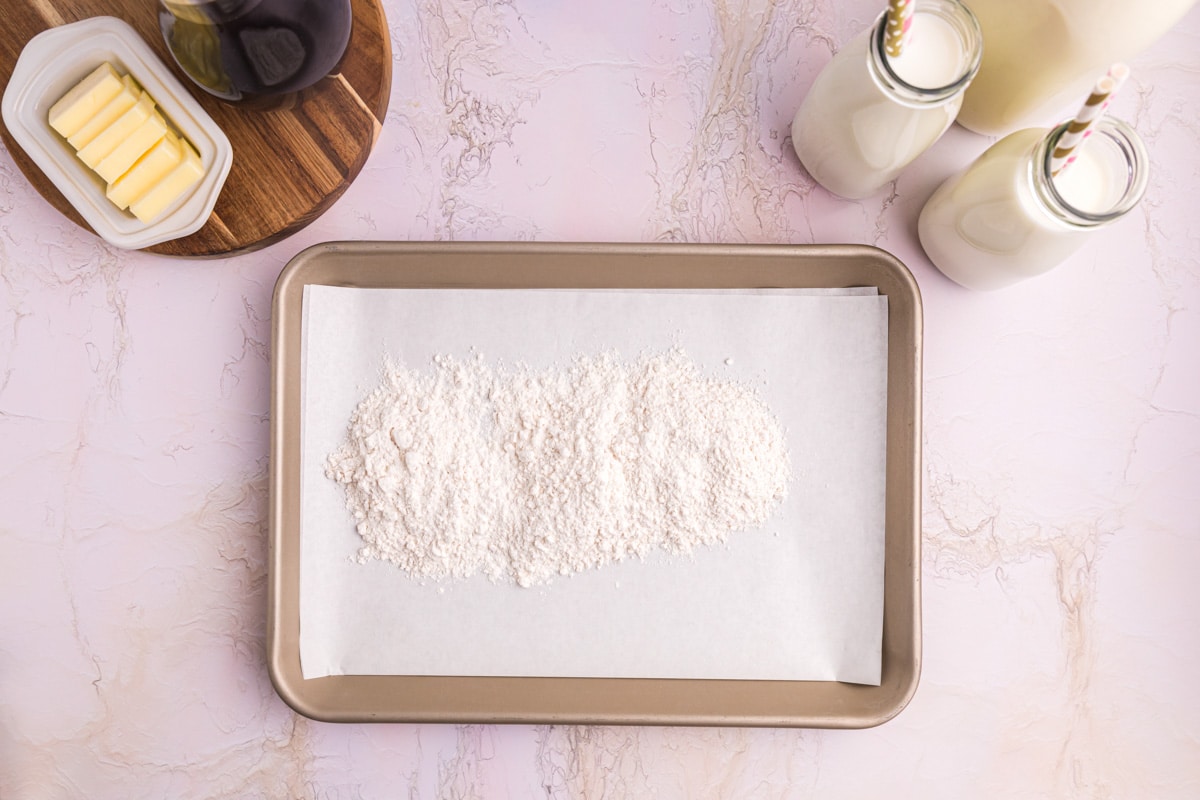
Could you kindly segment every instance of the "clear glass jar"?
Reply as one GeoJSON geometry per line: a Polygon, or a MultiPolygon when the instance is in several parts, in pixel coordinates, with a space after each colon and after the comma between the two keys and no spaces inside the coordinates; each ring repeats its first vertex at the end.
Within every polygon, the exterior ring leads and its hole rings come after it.
{"type": "Polygon", "coordinates": [[[334,71],[346,51],[352,27],[351,0],[159,0],[159,21],[164,40],[177,65],[200,87],[223,100],[248,106],[271,108],[334,71]]]}
{"type": "Polygon", "coordinates": [[[1117,220],[1136,207],[1144,193],[1148,178],[1148,157],[1138,134],[1122,121],[1105,116],[1095,125],[1092,135],[1076,149],[1077,160],[1057,176],[1052,176],[1051,155],[1068,122],[1051,129],[1033,128],[1018,131],[998,141],[961,172],[947,179],[928,200],[919,217],[918,233],[925,252],[940,271],[963,286],[974,289],[998,289],[1051,270],[1080,248],[1094,231],[1117,220]]]}
{"type": "Polygon", "coordinates": [[[925,0],[915,6],[912,25],[913,37],[898,60],[885,52],[886,12],[874,25],[846,44],[820,73],[796,113],[792,126],[792,144],[803,166],[816,181],[837,195],[852,199],[866,198],[896,178],[902,170],[935,142],[955,120],[965,90],[979,68],[983,46],[979,26],[970,10],[957,0],[925,0]]]}

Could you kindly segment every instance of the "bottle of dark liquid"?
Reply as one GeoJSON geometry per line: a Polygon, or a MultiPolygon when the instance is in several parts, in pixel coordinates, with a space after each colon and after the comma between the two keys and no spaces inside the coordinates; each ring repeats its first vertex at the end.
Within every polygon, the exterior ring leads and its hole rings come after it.
{"type": "Polygon", "coordinates": [[[197,84],[212,94],[227,101],[270,108],[278,99],[308,87],[333,71],[343,56],[349,40],[352,17],[350,0],[159,0],[159,19],[163,37],[178,66],[197,84]]]}

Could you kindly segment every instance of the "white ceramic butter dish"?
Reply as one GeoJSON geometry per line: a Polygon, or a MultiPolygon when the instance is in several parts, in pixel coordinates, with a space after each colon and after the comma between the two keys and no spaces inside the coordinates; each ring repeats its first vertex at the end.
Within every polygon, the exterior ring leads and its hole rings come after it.
{"type": "Polygon", "coordinates": [[[11,135],[95,231],[110,244],[127,249],[138,249],[192,234],[207,222],[232,164],[232,149],[228,138],[131,26],[116,17],[100,16],[47,30],[31,39],[20,54],[2,102],[3,119],[11,135]],[[48,125],[49,107],[105,60],[121,74],[129,73],[149,94],[168,121],[194,145],[205,173],[200,182],[151,223],[144,223],[106,199],[104,182],[78,158],[70,144],[48,125]]]}

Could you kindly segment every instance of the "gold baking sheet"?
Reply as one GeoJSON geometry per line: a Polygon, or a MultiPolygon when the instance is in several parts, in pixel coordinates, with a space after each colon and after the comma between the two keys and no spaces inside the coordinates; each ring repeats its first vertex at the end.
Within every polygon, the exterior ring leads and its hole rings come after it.
{"type": "Polygon", "coordinates": [[[301,714],[332,721],[519,722],[686,725],[747,725],[861,728],[883,723],[904,708],[916,687],[920,662],[919,424],[921,317],[919,293],[911,275],[895,257],[875,248],[853,245],[786,246],[764,245],[463,244],[349,242],[318,245],[294,257],[278,279],[273,306],[270,508],[269,669],[279,695],[301,714]],[[302,295],[305,284],[384,288],[819,288],[872,286],[888,297],[887,460],[882,681],[879,686],[817,681],[782,681],[516,677],[338,676],[302,680],[299,655],[300,374],[302,295]]]}

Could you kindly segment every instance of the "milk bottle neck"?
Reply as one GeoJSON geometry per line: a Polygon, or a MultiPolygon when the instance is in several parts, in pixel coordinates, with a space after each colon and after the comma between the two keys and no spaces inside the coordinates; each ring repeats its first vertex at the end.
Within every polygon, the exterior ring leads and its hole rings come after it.
{"type": "MultiPolygon", "coordinates": [[[[947,79],[932,87],[918,86],[905,80],[901,75],[906,74],[899,62],[888,55],[885,48],[887,15],[883,13],[869,33],[868,66],[872,78],[879,88],[895,102],[919,108],[942,105],[962,95],[979,69],[983,50],[982,33],[974,14],[958,0],[925,0],[916,6],[914,14],[935,17],[952,32],[951,38],[957,47],[957,60],[946,72],[947,79]]],[[[907,45],[915,50],[923,46],[918,35],[907,45]]],[[[920,33],[919,21],[914,17],[914,33],[920,33]]]]}
{"type": "Polygon", "coordinates": [[[1056,145],[1067,129],[1069,123],[1064,123],[1052,129],[1035,147],[1030,158],[1029,175],[1034,195],[1047,214],[1062,223],[1075,228],[1095,228],[1117,220],[1134,208],[1143,196],[1148,180],[1148,157],[1141,139],[1133,129],[1119,120],[1106,117],[1096,123],[1091,134],[1077,149],[1087,148],[1086,164],[1068,166],[1063,170],[1088,169],[1095,180],[1091,185],[1096,193],[1085,197],[1064,190],[1065,177],[1062,171],[1057,179],[1053,174],[1052,158],[1056,145]]]}

